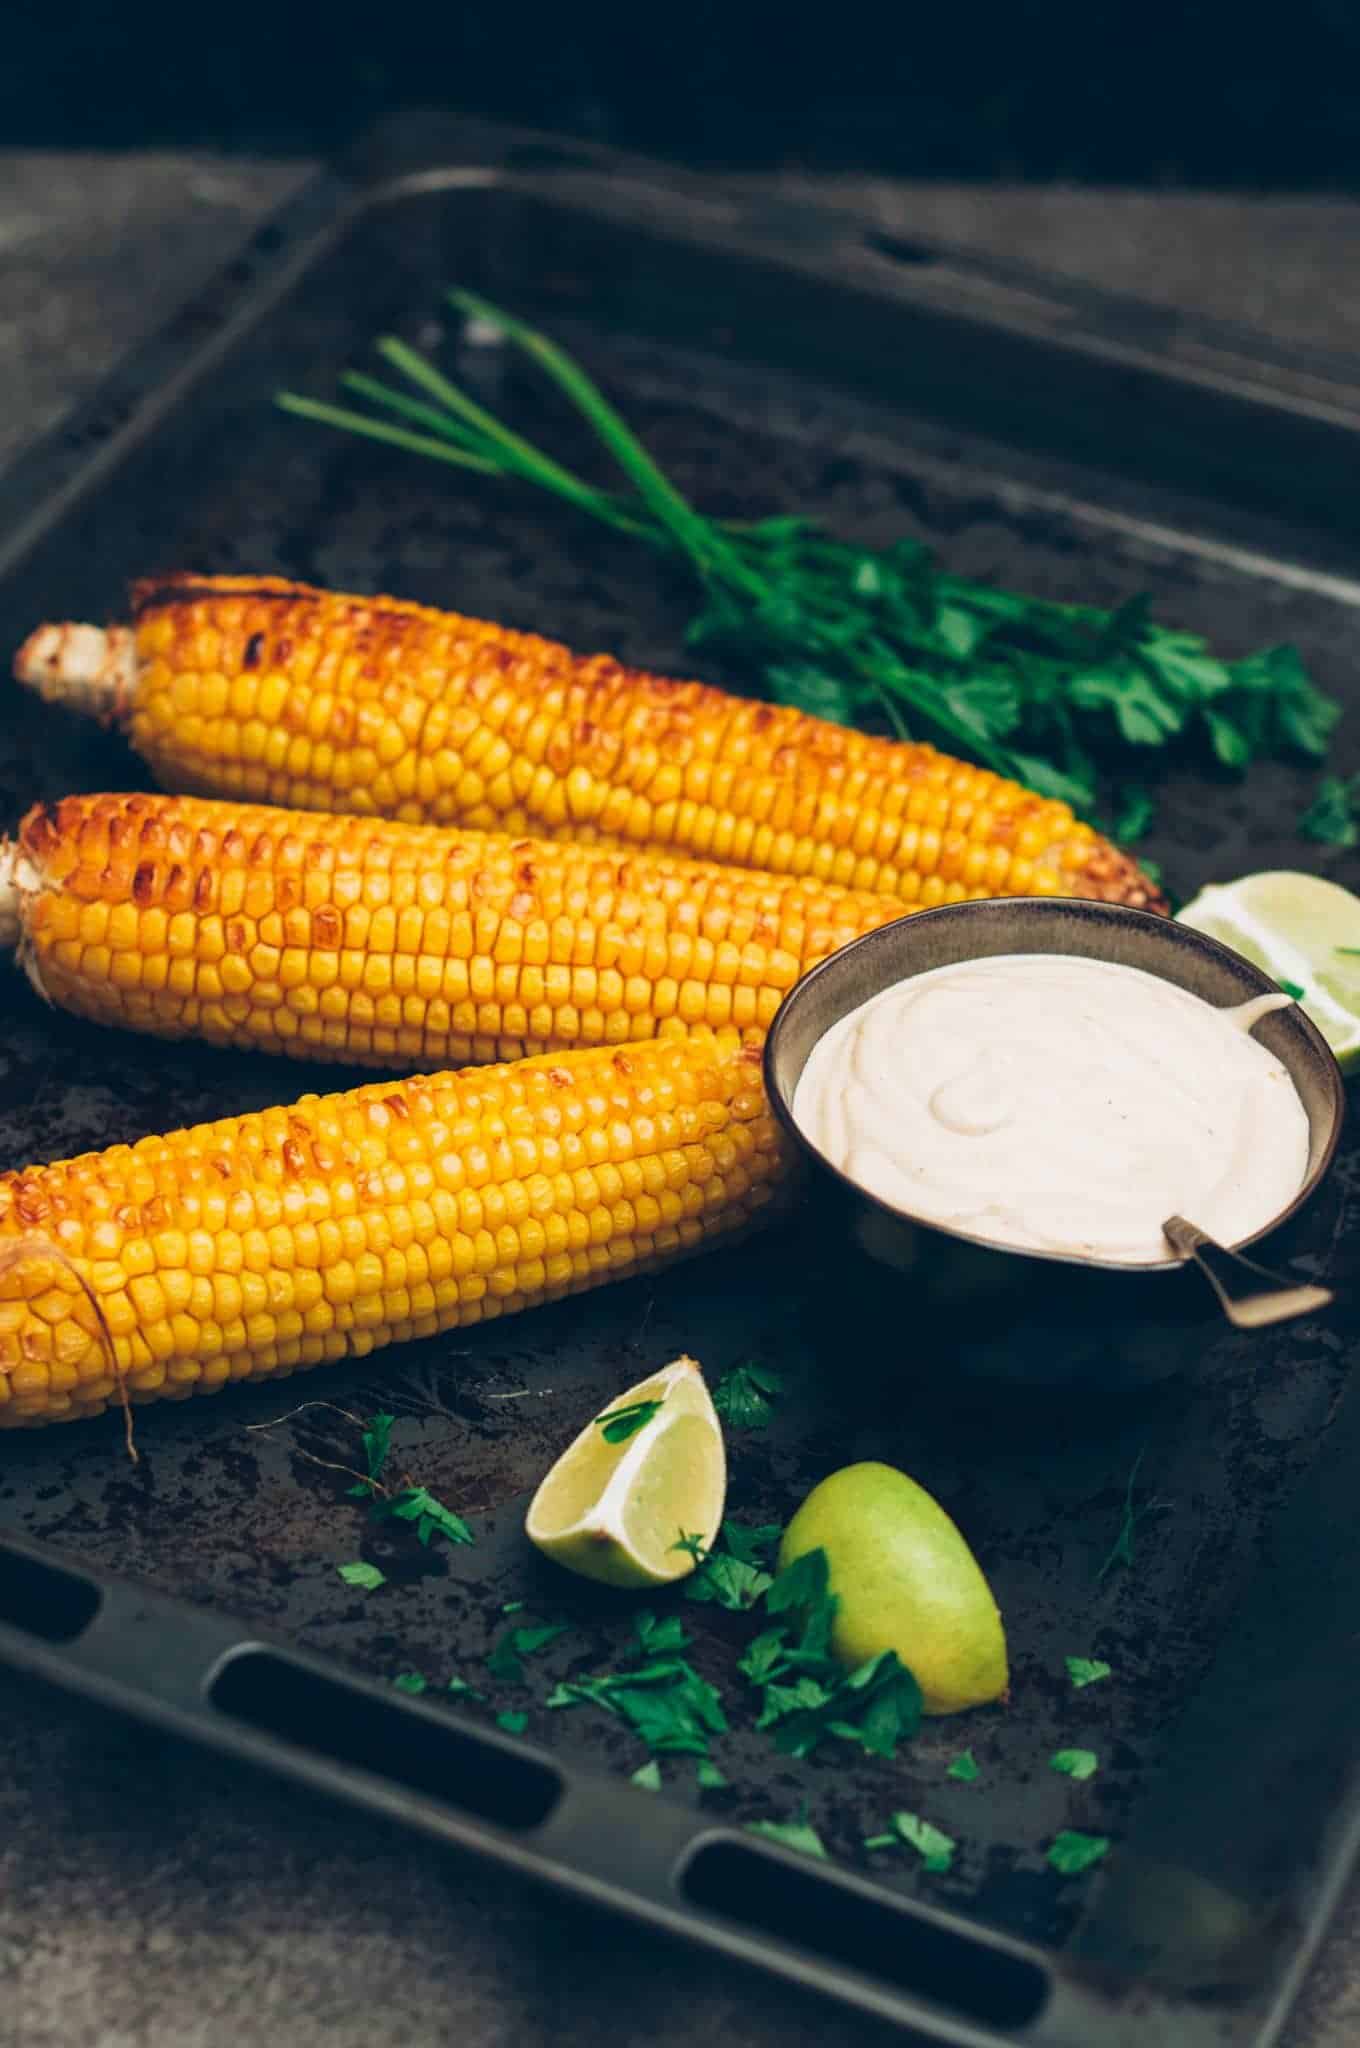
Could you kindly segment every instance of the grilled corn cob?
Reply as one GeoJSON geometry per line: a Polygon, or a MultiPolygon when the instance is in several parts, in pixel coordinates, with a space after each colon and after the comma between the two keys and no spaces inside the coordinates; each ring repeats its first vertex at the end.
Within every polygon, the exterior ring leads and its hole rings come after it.
{"type": "Polygon", "coordinates": [[[40,626],[16,656],[16,675],[49,699],[78,705],[122,724],[164,787],[299,806],[670,850],[893,895],[914,908],[991,895],[1073,895],[1162,909],[1165,902],[1133,861],[1056,802],[925,746],[867,736],[795,711],[628,669],[606,656],[579,658],[555,643],[410,603],[333,594],[274,578],[174,578],[133,588],[133,627],[40,626]]]}
{"type": "Polygon", "coordinates": [[[483,1062],[581,1045],[620,1043],[707,1026],[767,1027],[786,990],[822,956],[905,912],[901,902],[805,881],[667,857],[196,799],[136,794],[73,797],[29,812],[14,843],[0,841],[0,944],[16,944],[31,980],[46,998],[91,1019],[159,1034],[392,1068],[483,1062]]]}
{"type": "Polygon", "coordinates": [[[503,1314],[663,1263],[742,1230],[772,1199],[784,1174],[784,1152],[761,1086],[758,1040],[730,1030],[394,1082],[386,1080],[0,1177],[0,1427],[77,1418],[118,1402],[175,1398],[293,1371],[503,1314]]]}

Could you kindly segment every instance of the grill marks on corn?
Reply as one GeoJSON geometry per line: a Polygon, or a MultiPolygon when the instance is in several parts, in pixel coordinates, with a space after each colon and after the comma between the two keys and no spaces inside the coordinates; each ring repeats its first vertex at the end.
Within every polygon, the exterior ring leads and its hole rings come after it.
{"type": "Polygon", "coordinates": [[[784,1171],[780,1140],[760,1087],[759,1044],[733,1032],[676,1039],[364,1087],[0,1177],[0,1427],[94,1414],[126,1391],[140,1401],[218,1390],[230,1381],[271,1377],[516,1310],[666,1261],[745,1228],[775,1194],[784,1171]],[[32,1251],[5,1266],[5,1247],[21,1239],[32,1251]]]}
{"type": "Polygon", "coordinates": [[[133,597],[140,673],[131,718],[132,737],[166,785],[299,806],[649,846],[891,894],[916,907],[994,894],[1079,894],[1158,907],[1160,900],[1134,863],[1058,804],[927,747],[880,739],[693,683],[650,676],[533,636],[390,599],[361,600],[271,578],[140,585],[133,597]]]}
{"type": "Polygon", "coordinates": [[[24,962],[48,998],[95,1019],[155,1033],[390,1066],[506,1059],[559,1047],[627,1042],[704,1025],[763,1029],[799,974],[852,938],[903,913],[896,900],[667,857],[185,798],[125,795],[74,798],[29,812],[19,844],[41,886],[23,904],[24,962]]]}

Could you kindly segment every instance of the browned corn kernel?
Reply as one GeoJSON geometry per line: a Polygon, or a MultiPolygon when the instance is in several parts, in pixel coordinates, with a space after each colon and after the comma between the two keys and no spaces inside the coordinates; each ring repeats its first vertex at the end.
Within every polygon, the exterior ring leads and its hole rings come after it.
{"type": "Polygon", "coordinates": [[[17,943],[29,976],[48,999],[94,1020],[168,1036],[391,1067],[489,1061],[579,1045],[620,1043],[707,1026],[767,1027],[785,992],[813,964],[857,936],[904,914],[901,902],[809,881],[663,856],[162,795],[77,796],[30,811],[13,846],[0,842],[0,942],[17,943]]]}
{"type": "Polygon", "coordinates": [[[890,894],[915,907],[999,894],[1073,895],[1162,909],[1165,901],[1134,861],[1056,802],[925,746],[864,735],[790,709],[736,698],[714,688],[628,670],[607,656],[578,657],[550,641],[408,603],[328,593],[274,578],[178,578],[138,585],[133,592],[134,646],[89,643],[90,628],[41,627],[19,653],[15,673],[48,696],[118,716],[164,786],[305,807],[658,848],[890,894]]]}
{"type": "Polygon", "coordinates": [[[503,1314],[666,1262],[746,1228],[774,1198],[787,1158],[761,1086],[759,1043],[732,1030],[370,1085],[0,1176],[0,1427],[85,1417],[128,1396],[135,1403],[216,1390],[230,1381],[268,1378],[503,1314]]]}

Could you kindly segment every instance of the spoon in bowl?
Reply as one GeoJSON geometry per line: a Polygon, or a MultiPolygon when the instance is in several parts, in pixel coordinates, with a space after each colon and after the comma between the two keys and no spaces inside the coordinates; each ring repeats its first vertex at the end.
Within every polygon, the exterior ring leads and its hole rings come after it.
{"type": "Polygon", "coordinates": [[[1229,1322],[1240,1329],[1256,1329],[1319,1311],[1334,1302],[1334,1291],[1314,1284],[1294,1281],[1218,1244],[1203,1230],[1178,1215],[1164,1221],[1163,1232],[1173,1251],[1194,1262],[1210,1283],[1229,1322]]]}

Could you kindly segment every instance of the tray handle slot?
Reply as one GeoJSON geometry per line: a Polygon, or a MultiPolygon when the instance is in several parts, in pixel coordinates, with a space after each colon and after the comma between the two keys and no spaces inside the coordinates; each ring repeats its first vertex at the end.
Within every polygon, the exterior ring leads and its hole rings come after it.
{"type": "Polygon", "coordinates": [[[520,1832],[541,1826],[551,1815],[563,1794],[562,1780],[554,1771],[430,1714],[411,1713],[406,1702],[386,1702],[336,1676],[324,1675],[273,1650],[249,1647],[229,1656],[209,1679],[206,1697],[216,1712],[346,1766],[357,1768],[503,1828],[520,1832]]]}
{"type": "Polygon", "coordinates": [[[822,1876],[814,1864],[804,1870],[789,1859],[725,1838],[701,1844],[677,1874],[680,1891],[692,1905],[814,1954],[821,1960],[872,1977],[889,1988],[908,1991],[969,2021],[1012,2030],[1030,2026],[1046,2007],[1050,1991],[1048,1975],[1038,1963],[987,1940],[975,1938],[925,1917],[905,1901],[901,1909],[822,1876]]]}
{"type": "Polygon", "coordinates": [[[97,1617],[103,1600],[99,1586],[80,1574],[26,1555],[0,1543],[0,1622],[49,1643],[73,1643],[97,1617]]]}

